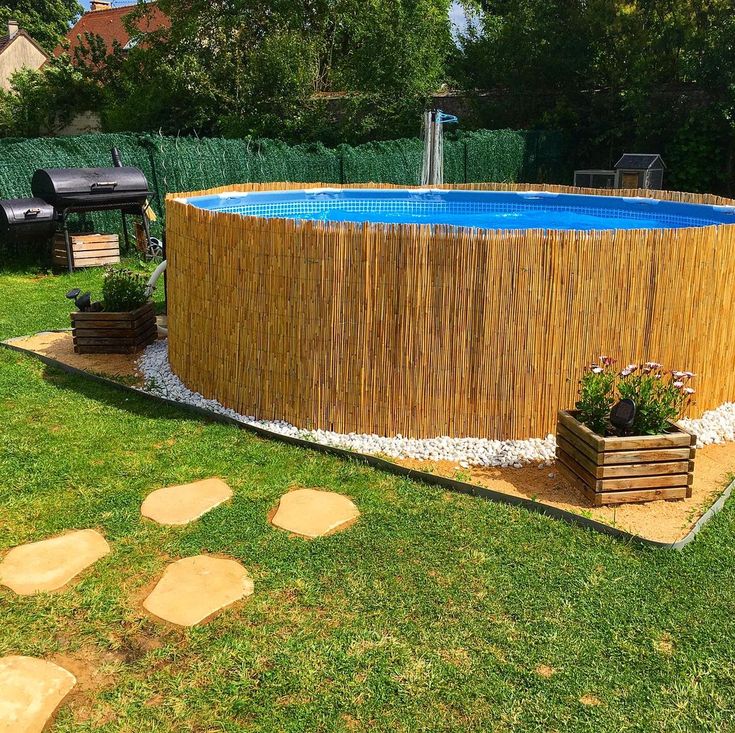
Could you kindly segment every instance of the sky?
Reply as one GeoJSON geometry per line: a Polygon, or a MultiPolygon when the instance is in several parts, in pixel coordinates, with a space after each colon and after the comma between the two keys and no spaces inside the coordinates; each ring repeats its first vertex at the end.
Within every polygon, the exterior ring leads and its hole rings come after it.
{"type": "Polygon", "coordinates": [[[450,18],[455,29],[455,32],[465,30],[467,26],[467,19],[464,11],[461,5],[455,0],[450,9],[450,18]]]}

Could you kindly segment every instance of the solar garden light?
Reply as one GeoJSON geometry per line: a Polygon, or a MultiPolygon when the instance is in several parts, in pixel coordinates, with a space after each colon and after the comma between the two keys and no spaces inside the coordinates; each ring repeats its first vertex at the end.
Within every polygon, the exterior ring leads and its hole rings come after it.
{"type": "Polygon", "coordinates": [[[612,407],[610,414],[610,422],[620,436],[624,435],[629,431],[632,426],[636,416],[636,406],[633,400],[626,398],[621,400],[612,407]]]}
{"type": "Polygon", "coordinates": [[[75,288],[66,293],[66,298],[74,301],[76,306],[80,312],[96,312],[102,310],[102,303],[98,301],[93,304],[91,300],[91,292],[88,291],[82,294],[80,288],[75,288]]]}
{"type": "Polygon", "coordinates": [[[91,303],[91,293],[89,292],[82,294],[80,288],[75,288],[66,293],[66,298],[74,301],[77,308],[80,312],[89,310],[91,303]]]}

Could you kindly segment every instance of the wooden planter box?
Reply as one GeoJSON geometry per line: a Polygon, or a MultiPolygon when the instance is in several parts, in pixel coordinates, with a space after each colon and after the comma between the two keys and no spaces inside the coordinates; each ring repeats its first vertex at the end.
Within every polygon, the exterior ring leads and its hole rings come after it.
{"type": "Polygon", "coordinates": [[[73,332],[74,352],[79,353],[135,353],[157,339],[156,316],[153,303],[150,302],[131,312],[77,312],[71,313],[73,332]]]}
{"type": "Polygon", "coordinates": [[[558,415],[556,456],[558,470],[571,483],[580,489],[595,506],[620,503],[681,499],[691,496],[696,437],[672,424],[669,432],[660,435],[625,437],[601,437],[578,421],[573,411],[560,411],[558,415]]]}
{"type": "MultiPolygon", "coordinates": [[[[70,236],[74,267],[82,268],[120,263],[119,236],[109,234],[77,234],[70,236]]],[[[63,233],[57,232],[53,239],[52,262],[54,266],[68,267],[66,246],[63,233]]]]}

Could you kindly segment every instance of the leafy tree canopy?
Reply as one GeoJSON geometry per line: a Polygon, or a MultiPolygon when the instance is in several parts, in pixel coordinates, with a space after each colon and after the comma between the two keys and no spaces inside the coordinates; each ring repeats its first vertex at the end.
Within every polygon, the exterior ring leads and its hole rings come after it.
{"type": "Polygon", "coordinates": [[[573,140],[577,167],[605,167],[613,164],[624,147],[664,153],[669,169],[667,180],[672,187],[732,192],[735,161],[735,23],[732,0],[463,0],[474,20],[462,35],[454,72],[462,87],[496,90],[499,96],[479,113],[478,124],[564,128],[573,140]]]}
{"type": "MultiPolygon", "coordinates": [[[[453,42],[448,0],[157,0],[172,25],[145,37],[131,48],[109,48],[90,37],[73,70],[63,59],[39,74],[19,76],[15,91],[0,97],[0,129],[15,135],[53,128],[53,121],[73,107],[100,111],[106,129],[277,138],[290,142],[318,140],[330,144],[415,135],[420,113],[432,95],[445,84],[469,91],[460,115],[463,127],[556,129],[566,132],[569,142],[568,167],[610,167],[625,149],[664,154],[669,187],[735,194],[735,20],[731,0],[461,0],[471,19],[453,42]]],[[[75,0],[18,0],[11,6],[0,6],[0,19],[15,15],[38,39],[52,46],[77,8],[75,0]]],[[[143,15],[151,10],[141,3],[133,13],[143,15]]]]}
{"type": "Polygon", "coordinates": [[[26,31],[50,54],[53,50],[62,40],[71,23],[83,10],[81,6],[77,0],[6,0],[0,3],[0,35],[4,34],[3,29],[7,28],[7,20],[16,20],[22,29],[26,31]]]}
{"type": "Polygon", "coordinates": [[[32,137],[50,134],[68,124],[79,111],[97,108],[100,102],[100,89],[90,82],[82,72],[71,65],[66,56],[48,62],[41,71],[21,68],[12,78],[12,87],[10,91],[0,90],[0,136],[32,137]]]}
{"type": "Polygon", "coordinates": [[[160,128],[168,131],[193,130],[231,135],[273,135],[275,129],[285,139],[319,137],[328,140],[345,136],[367,138],[394,126],[394,136],[401,136],[409,122],[415,132],[419,111],[430,94],[444,82],[447,58],[452,48],[448,10],[450,0],[279,0],[265,3],[260,0],[159,0],[159,6],[171,19],[171,28],[158,32],[143,45],[128,52],[118,51],[101,72],[108,95],[107,119],[112,128],[160,128]],[[135,111],[127,102],[137,88],[135,111]]]}

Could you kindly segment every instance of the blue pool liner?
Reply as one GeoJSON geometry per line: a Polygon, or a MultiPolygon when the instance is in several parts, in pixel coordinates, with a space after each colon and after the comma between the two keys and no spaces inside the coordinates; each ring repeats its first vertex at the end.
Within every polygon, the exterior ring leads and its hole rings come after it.
{"type": "Polygon", "coordinates": [[[536,229],[569,230],[666,229],[709,226],[735,223],[735,207],[676,202],[644,197],[625,197],[602,195],[559,194],[545,191],[509,192],[432,189],[349,189],[316,188],[312,189],[224,193],[184,198],[185,202],[202,209],[253,217],[336,222],[439,225],[498,230],[536,229]]]}

